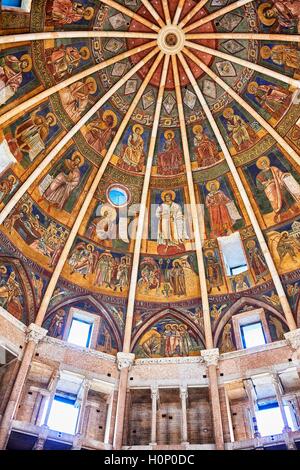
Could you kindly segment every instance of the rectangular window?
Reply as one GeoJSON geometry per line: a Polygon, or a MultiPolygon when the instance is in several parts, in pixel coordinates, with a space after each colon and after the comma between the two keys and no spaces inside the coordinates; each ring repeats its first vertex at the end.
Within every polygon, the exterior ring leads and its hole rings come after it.
{"type": "Polygon", "coordinates": [[[93,323],[85,321],[79,318],[73,317],[70,329],[68,338],[68,342],[75,344],[82,347],[89,347],[90,345],[93,323]]]}
{"type": "Polygon", "coordinates": [[[238,232],[226,237],[219,237],[218,240],[220,248],[222,254],[227,276],[233,276],[242,273],[248,270],[247,262],[239,232],[238,232]]]}
{"type": "MultiPolygon", "coordinates": [[[[273,405],[264,406],[260,406],[258,411],[256,411],[256,415],[258,428],[260,433],[262,437],[272,435],[281,434],[284,428],[284,424],[278,403],[272,404],[273,405]]],[[[289,406],[285,404],[284,408],[289,426],[293,431],[296,430],[294,425],[289,406]]]]}
{"type": "Polygon", "coordinates": [[[15,158],[11,152],[6,140],[3,140],[0,144],[0,174],[2,173],[13,164],[17,162],[15,158]]]}
{"type": "Polygon", "coordinates": [[[48,425],[50,429],[60,432],[71,434],[75,434],[78,419],[79,407],[75,406],[75,399],[64,398],[58,395],[55,395],[51,408],[48,421],[48,425]]]}
{"type": "Polygon", "coordinates": [[[21,7],[22,1],[23,0],[2,0],[2,4],[3,6],[14,7],[21,7]]]}
{"type": "Polygon", "coordinates": [[[261,321],[257,322],[243,325],[241,325],[241,328],[242,340],[244,348],[248,348],[255,347],[261,345],[266,344],[266,341],[261,321]]]}

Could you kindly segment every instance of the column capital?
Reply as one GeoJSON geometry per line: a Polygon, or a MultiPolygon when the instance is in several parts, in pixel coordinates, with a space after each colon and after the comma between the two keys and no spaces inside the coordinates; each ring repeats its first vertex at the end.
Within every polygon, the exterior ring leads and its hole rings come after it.
{"type": "Polygon", "coordinates": [[[151,388],[151,395],[154,399],[155,397],[157,398],[159,394],[159,389],[157,385],[152,385],[151,388]]]}
{"type": "Polygon", "coordinates": [[[209,349],[203,350],[201,352],[201,356],[203,359],[207,367],[212,366],[212,365],[217,366],[218,364],[219,358],[220,356],[218,347],[213,349],[209,349]]]}
{"type": "Polygon", "coordinates": [[[187,386],[184,386],[180,387],[180,397],[182,400],[187,399],[188,393],[188,391],[187,386]]]}
{"type": "Polygon", "coordinates": [[[298,350],[300,347],[300,329],[294,329],[296,330],[292,330],[284,334],[285,339],[286,339],[290,347],[294,350],[298,350]]]}
{"type": "Polygon", "coordinates": [[[125,368],[129,368],[133,365],[135,357],[135,354],[131,353],[118,352],[117,355],[117,361],[118,369],[121,370],[125,368]]]}
{"type": "Polygon", "coordinates": [[[42,340],[46,335],[48,330],[45,329],[33,323],[31,323],[28,327],[26,332],[26,336],[25,341],[27,342],[32,341],[38,344],[40,340],[42,340]]]}

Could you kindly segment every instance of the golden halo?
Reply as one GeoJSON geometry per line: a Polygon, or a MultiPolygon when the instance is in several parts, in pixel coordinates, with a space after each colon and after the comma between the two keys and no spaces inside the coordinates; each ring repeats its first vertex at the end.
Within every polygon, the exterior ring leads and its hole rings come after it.
{"type": "Polygon", "coordinates": [[[260,50],[260,54],[263,59],[269,59],[271,56],[271,48],[268,46],[262,46],[260,50]]]}
{"type": "Polygon", "coordinates": [[[94,8],[90,7],[86,7],[84,11],[84,12],[83,16],[86,21],[91,20],[94,14],[94,8]]]}
{"type": "Polygon", "coordinates": [[[270,166],[270,160],[267,156],[263,156],[259,158],[256,163],[257,168],[262,169],[264,169],[263,163],[266,162],[268,163],[268,166],[270,166]]]}
{"type": "Polygon", "coordinates": [[[214,256],[214,251],[212,250],[206,250],[204,253],[205,257],[209,257],[210,255],[214,256]]]}
{"type": "Polygon", "coordinates": [[[4,274],[8,273],[7,272],[7,268],[5,266],[1,266],[0,268],[0,272],[4,274]]]}
{"type": "Polygon", "coordinates": [[[246,246],[249,248],[253,248],[257,245],[256,244],[254,240],[249,240],[248,242],[247,240],[246,246]]]}
{"type": "Polygon", "coordinates": [[[263,24],[267,26],[271,26],[276,22],[276,18],[267,18],[265,15],[266,10],[268,10],[273,7],[271,3],[262,3],[258,8],[258,15],[260,20],[263,24]]]}
{"type": "Polygon", "coordinates": [[[109,215],[111,220],[114,221],[116,219],[117,215],[116,209],[108,204],[104,204],[101,208],[100,210],[100,214],[103,218],[105,212],[108,212],[109,215]]]}
{"type": "Polygon", "coordinates": [[[97,84],[94,78],[92,77],[88,77],[85,82],[86,86],[87,85],[91,83],[93,86],[91,90],[90,89],[90,94],[94,94],[97,90],[97,84]]]}
{"type": "Polygon", "coordinates": [[[116,126],[118,121],[117,118],[116,114],[111,110],[105,110],[102,115],[102,119],[105,120],[107,117],[112,116],[113,118],[113,123],[112,128],[114,128],[116,126]]]}
{"type": "Polygon", "coordinates": [[[81,57],[83,60],[87,60],[89,59],[91,54],[89,48],[87,47],[81,47],[80,49],[80,53],[81,57]]]}
{"type": "Polygon", "coordinates": [[[218,180],[213,180],[206,183],[206,188],[210,193],[211,189],[211,186],[214,184],[216,186],[216,190],[218,190],[220,188],[220,184],[218,180]]]}
{"type": "Polygon", "coordinates": [[[235,276],[235,281],[239,282],[237,281],[241,280],[244,280],[245,276],[243,274],[239,274],[235,276]]]}
{"type": "Polygon", "coordinates": [[[28,64],[26,67],[22,67],[22,71],[24,72],[28,72],[31,71],[32,67],[32,59],[30,55],[29,54],[25,54],[21,56],[20,60],[21,62],[25,61],[29,63],[28,64]]]}
{"type": "Polygon", "coordinates": [[[93,252],[95,249],[94,245],[90,244],[87,244],[86,248],[88,249],[86,250],[93,252]]]}
{"type": "Polygon", "coordinates": [[[84,157],[77,151],[75,151],[72,155],[71,160],[73,161],[77,158],[81,159],[80,160],[79,167],[81,167],[83,165],[84,161],[84,157]]]}
{"type": "Polygon", "coordinates": [[[8,181],[11,181],[13,185],[14,184],[16,183],[16,179],[14,175],[9,175],[8,177],[8,181]]]}
{"type": "Polygon", "coordinates": [[[174,201],[176,197],[176,193],[172,190],[166,190],[161,193],[161,198],[164,202],[165,198],[165,197],[168,193],[171,197],[172,201],[174,201]]]}
{"type": "Polygon", "coordinates": [[[164,136],[167,140],[169,135],[170,135],[172,139],[173,139],[175,135],[173,131],[167,130],[169,131],[166,131],[164,132],[164,136]]]}
{"type": "Polygon", "coordinates": [[[227,109],[226,107],[224,111],[223,112],[223,116],[226,120],[227,119],[233,116],[234,115],[234,111],[233,108],[229,107],[227,109]]]}
{"type": "Polygon", "coordinates": [[[144,129],[141,125],[137,124],[133,126],[132,129],[134,133],[138,128],[141,132],[140,133],[141,136],[143,134],[144,130],[144,129]]]}
{"type": "Polygon", "coordinates": [[[23,204],[22,207],[22,211],[26,213],[27,213],[31,210],[30,209],[28,204],[23,204]]]}
{"type": "Polygon", "coordinates": [[[194,125],[192,131],[193,129],[193,133],[196,134],[201,133],[203,132],[203,128],[202,125],[198,124],[196,125],[194,125]]]}
{"type": "Polygon", "coordinates": [[[46,116],[46,119],[50,117],[51,117],[52,120],[50,124],[49,123],[50,127],[53,127],[55,124],[56,126],[57,120],[56,116],[52,113],[48,113],[46,116]]]}
{"type": "Polygon", "coordinates": [[[257,82],[253,81],[249,83],[247,89],[249,94],[255,94],[256,90],[257,91],[259,84],[258,86],[257,82]]]}

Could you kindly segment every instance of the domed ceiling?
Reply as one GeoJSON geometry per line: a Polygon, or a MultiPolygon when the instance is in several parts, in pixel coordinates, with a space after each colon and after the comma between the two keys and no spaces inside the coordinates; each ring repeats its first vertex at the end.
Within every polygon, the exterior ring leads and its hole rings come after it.
{"type": "Polygon", "coordinates": [[[297,312],[300,271],[299,219],[300,211],[300,132],[299,82],[300,60],[299,41],[300,1],[162,0],[80,0],[33,0],[29,16],[2,11],[3,35],[0,48],[0,138],[17,161],[0,176],[1,305],[26,324],[35,320],[49,330],[49,335],[62,339],[71,307],[91,312],[101,317],[97,349],[112,354],[123,348],[134,351],[139,358],[198,354],[205,344],[203,310],[209,309],[214,346],[226,352],[237,348],[231,324],[234,314],[250,308],[264,308],[273,340],[278,340],[293,322],[290,311],[297,312]],[[246,268],[241,273],[228,271],[220,239],[235,235],[246,268]],[[186,351],[162,348],[163,338],[178,331],[186,336],[186,351]],[[171,210],[172,217],[167,221],[166,214],[171,210]]]}

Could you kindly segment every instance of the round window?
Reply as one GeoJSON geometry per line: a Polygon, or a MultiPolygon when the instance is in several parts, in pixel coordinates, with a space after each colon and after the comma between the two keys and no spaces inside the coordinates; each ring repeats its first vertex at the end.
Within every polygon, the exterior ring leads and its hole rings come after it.
{"type": "Polygon", "coordinates": [[[129,198],[128,193],[125,188],[123,188],[118,185],[115,185],[108,188],[108,197],[109,201],[112,205],[116,207],[120,207],[125,206],[128,202],[129,198]]]}

